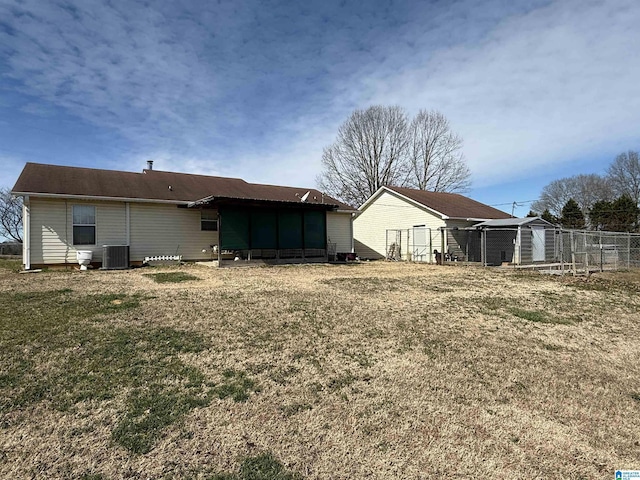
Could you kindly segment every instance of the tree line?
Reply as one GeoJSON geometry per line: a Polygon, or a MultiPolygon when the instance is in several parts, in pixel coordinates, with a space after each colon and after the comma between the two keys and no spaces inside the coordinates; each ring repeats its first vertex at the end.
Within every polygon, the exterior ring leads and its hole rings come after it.
{"type": "Polygon", "coordinates": [[[640,224],[640,163],[638,151],[628,151],[617,156],[608,168],[605,175],[589,174],[581,174],[553,181],[543,188],[540,199],[533,203],[529,216],[540,216],[551,223],[560,225],[565,228],[631,232],[638,231],[640,224]]]}

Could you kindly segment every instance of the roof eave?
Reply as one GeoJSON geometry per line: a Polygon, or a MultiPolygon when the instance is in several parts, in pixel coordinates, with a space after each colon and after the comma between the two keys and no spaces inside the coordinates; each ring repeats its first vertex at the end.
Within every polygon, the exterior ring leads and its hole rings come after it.
{"type": "Polygon", "coordinates": [[[186,200],[175,200],[153,199],[142,198],[124,197],[100,196],[76,194],[62,194],[33,192],[28,192],[12,191],[11,194],[18,196],[23,196],[47,198],[69,199],[82,200],[107,201],[129,202],[150,203],[157,203],[183,205],[190,203],[186,200]]]}

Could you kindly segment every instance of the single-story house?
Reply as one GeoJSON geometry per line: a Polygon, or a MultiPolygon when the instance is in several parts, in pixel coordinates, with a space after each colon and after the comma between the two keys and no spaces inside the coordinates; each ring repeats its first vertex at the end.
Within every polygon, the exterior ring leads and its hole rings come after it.
{"type": "Polygon", "coordinates": [[[225,258],[258,259],[274,262],[326,261],[329,255],[353,253],[353,219],[357,210],[314,189],[287,187],[249,183],[241,179],[179,173],[153,170],[151,161],[141,173],[30,163],[26,164],[11,193],[24,198],[23,217],[24,225],[23,262],[26,269],[52,265],[76,264],[76,251],[92,251],[92,265],[101,267],[106,246],[128,246],[129,264],[141,264],[146,257],[180,256],[185,261],[221,260],[225,258]]]}
{"type": "Polygon", "coordinates": [[[476,251],[480,248],[484,249],[482,256],[486,265],[499,265],[504,262],[518,265],[556,261],[556,227],[550,223],[539,217],[521,218],[497,219],[485,221],[477,224],[472,227],[478,233],[471,238],[483,237],[483,242],[475,245],[476,251]],[[483,231],[485,235],[478,235],[483,231]]]}
{"type": "Polygon", "coordinates": [[[480,261],[480,258],[470,258],[466,249],[469,233],[466,228],[485,221],[495,219],[509,219],[513,217],[507,213],[458,194],[427,191],[389,186],[383,186],[358,208],[360,212],[353,223],[355,250],[359,258],[387,258],[434,262],[438,256],[443,254],[448,258],[463,261],[480,261]]]}

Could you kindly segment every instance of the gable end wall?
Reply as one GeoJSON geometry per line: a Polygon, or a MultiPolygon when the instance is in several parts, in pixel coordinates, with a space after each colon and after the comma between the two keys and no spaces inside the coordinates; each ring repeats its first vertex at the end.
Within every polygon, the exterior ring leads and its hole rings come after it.
{"type": "MultiPolygon", "coordinates": [[[[444,220],[425,209],[419,207],[387,191],[383,191],[354,221],[354,240],[356,254],[362,258],[368,258],[377,259],[386,257],[386,230],[393,229],[411,230],[415,225],[422,225],[432,229],[432,233],[439,228],[446,226],[444,220]]],[[[406,251],[407,245],[402,245],[403,255],[406,251]]],[[[407,238],[406,232],[402,238],[407,238]]]]}

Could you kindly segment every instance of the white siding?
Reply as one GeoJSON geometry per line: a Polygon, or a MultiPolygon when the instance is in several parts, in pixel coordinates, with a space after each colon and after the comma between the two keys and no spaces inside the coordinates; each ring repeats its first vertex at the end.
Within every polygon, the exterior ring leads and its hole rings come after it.
{"type": "Polygon", "coordinates": [[[30,238],[31,264],[65,263],[65,259],[69,257],[70,243],[67,239],[69,233],[66,225],[65,202],[58,200],[47,200],[31,197],[30,202],[31,221],[30,238]]]}
{"type": "Polygon", "coordinates": [[[328,242],[336,243],[336,253],[353,253],[353,235],[352,214],[350,213],[327,212],[327,236],[328,242]]]}
{"type": "Polygon", "coordinates": [[[204,260],[211,259],[211,250],[210,245],[218,245],[218,231],[201,231],[201,210],[195,209],[179,208],[175,205],[165,204],[139,203],[130,203],[130,226],[131,244],[130,255],[131,261],[142,261],[145,256],[168,255],[182,255],[184,260],[204,260]],[[202,252],[203,248],[206,252],[202,252]]]}
{"type": "Polygon", "coordinates": [[[31,245],[31,264],[53,264],[76,263],[76,250],[91,250],[93,254],[92,261],[102,262],[102,244],[126,244],[125,217],[125,204],[121,202],[109,202],[48,199],[30,197],[31,223],[30,239],[31,245]],[[96,245],[73,246],[73,205],[92,205],[96,207],[96,245]]]}
{"type": "MultiPolygon", "coordinates": [[[[126,202],[112,202],[47,199],[30,197],[31,222],[30,239],[32,264],[76,264],[76,250],[92,250],[94,262],[102,262],[103,245],[127,245],[126,216],[126,202]],[[96,207],[96,245],[73,246],[73,205],[92,205],[96,207]]],[[[130,203],[130,261],[142,261],[144,256],[181,254],[185,260],[206,260],[211,258],[211,245],[218,244],[218,232],[210,231],[201,231],[200,210],[179,208],[175,205],[163,204],[130,203]]]]}
{"type": "MultiPolygon", "coordinates": [[[[445,226],[445,222],[439,217],[427,210],[415,205],[400,197],[385,190],[356,217],[353,223],[355,244],[355,248],[357,255],[363,258],[386,258],[386,229],[401,229],[406,232],[418,225],[422,225],[432,229],[432,234],[437,228],[445,226]]],[[[407,246],[403,245],[403,256],[407,246]]],[[[403,239],[409,238],[405,233],[403,239]]]]}

